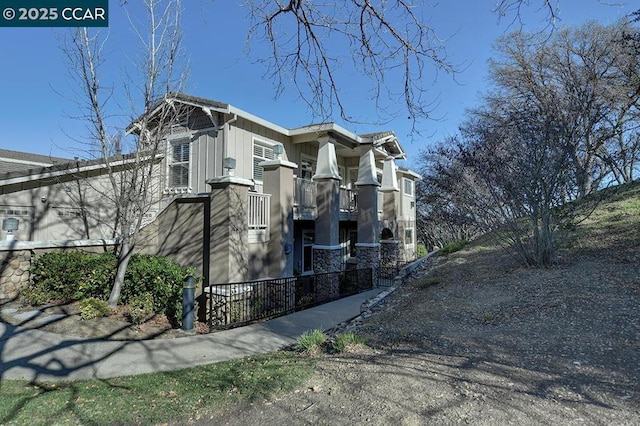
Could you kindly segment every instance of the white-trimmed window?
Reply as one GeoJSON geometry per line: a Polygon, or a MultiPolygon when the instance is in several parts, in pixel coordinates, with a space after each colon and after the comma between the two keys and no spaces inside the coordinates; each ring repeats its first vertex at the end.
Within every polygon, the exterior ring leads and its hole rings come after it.
{"type": "Polygon", "coordinates": [[[404,179],[404,194],[408,196],[413,196],[414,194],[414,183],[412,180],[405,178],[404,179]]]}
{"type": "Polygon", "coordinates": [[[167,188],[189,188],[190,160],[190,139],[185,138],[169,141],[168,152],[168,177],[167,188]]]}
{"type": "Polygon", "coordinates": [[[273,149],[273,145],[257,140],[253,140],[253,179],[258,182],[262,182],[263,178],[264,170],[259,164],[264,161],[271,160],[275,159],[275,155],[273,149]]]}
{"type": "Polygon", "coordinates": [[[414,241],[413,240],[413,229],[411,228],[406,228],[404,231],[405,246],[406,245],[412,245],[414,241]]]}

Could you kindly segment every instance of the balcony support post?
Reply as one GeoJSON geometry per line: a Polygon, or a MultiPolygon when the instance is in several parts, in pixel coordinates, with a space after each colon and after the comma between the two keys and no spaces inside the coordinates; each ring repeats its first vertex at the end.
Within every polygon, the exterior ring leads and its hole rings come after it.
{"type": "Polygon", "coordinates": [[[248,192],[253,183],[252,181],[232,176],[210,178],[207,182],[211,186],[210,205],[210,230],[209,241],[210,251],[209,276],[217,282],[231,282],[244,281],[251,278],[249,274],[248,255],[249,250],[248,243],[248,192]]]}
{"type": "Polygon", "coordinates": [[[281,159],[259,163],[264,170],[264,182],[263,189],[265,193],[271,194],[270,207],[270,224],[268,250],[268,276],[274,278],[278,278],[293,275],[294,255],[293,247],[294,231],[293,217],[294,183],[293,171],[297,168],[297,164],[281,159]]]}
{"type": "Polygon", "coordinates": [[[375,160],[372,143],[363,143],[360,147],[360,157],[358,179],[355,183],[358,191],[358,241],[356,244],[356,252],[359,269],[372,267],[377,269],[380,259],[379,234],[378,205],[378,192],[379,183],[376,176],[375,160]]]}
{"type": "MultiPolygon", "coordinates": [[[[315,273],[324,273],[337,271],[341,269],[341,262],[342,248],[339,243],[340,194],[339,189],[340,178],[338,170],[334,141],[330,136],[322,136],[318,139],[319,145],[317,170],[312,179],[317,182],[317,216],[315,224],[315,243],[313,247],[313,264],[315,273]]],[[[322,298],[331,299],[339,297],[339,281],[335,278],[323,284],[323,288],[319,290],[322,298]]]]}

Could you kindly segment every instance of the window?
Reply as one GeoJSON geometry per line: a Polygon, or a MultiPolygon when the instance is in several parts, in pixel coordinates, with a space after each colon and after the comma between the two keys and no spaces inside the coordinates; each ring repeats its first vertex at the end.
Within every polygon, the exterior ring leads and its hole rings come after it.
{"type": "Polygon", "coordinates": [[[338,169],[340,177],[340,186],[345,187],[346,187],[346,178],[347,180],[346,172],[346,168],[343,166],[338,166],[338,169]]]}
{"type": "Polygon", "coordinates": [[[359,171],[357,167],[349,167],[348,172],[347,182],[346,184],[348,188],[356,190],[355,182],[358,180],[358,173],[359,171]]]}
{"type": "Polygon", "coordinates": [[[262,183],[264,170],[259,165],[261,162],[275,159],[275,157],[272,146],[261,143],[257,141],[254,141],[253,150],[253,179],[262,183]]]}
{"type": "Polygon", "coordinates": [[[413,229],[405,229],[404,233],[405,235],[405,244],[408,245],[413,244],[413,229]]]}
{"type": "Polygon", "coordinates": [[[168,187],[175,188],[187,188],[189,184],[190,152],[190,142],[187,138],[170,142],[168,160],[168,187]]]}
{"type": "Polygon", "coordinates": [[[302,154],[300,164],[300,177],[307,180],[311,180],[315,172],[317,160],[315,158],[302,154]]]}
{"type": "Polygon", "coordinates": [[[7,216],[28,216],[29,214],[30,213],[26,210],[4,209],[0,209],[0,215],[7,216]]]}
{"type": "Polygon", "coordinates": [[[414,188],[413,184],[414,182],[412,180],[404,178],[404,194],[409,196],[413,196],[413,188],[414,188]]]}

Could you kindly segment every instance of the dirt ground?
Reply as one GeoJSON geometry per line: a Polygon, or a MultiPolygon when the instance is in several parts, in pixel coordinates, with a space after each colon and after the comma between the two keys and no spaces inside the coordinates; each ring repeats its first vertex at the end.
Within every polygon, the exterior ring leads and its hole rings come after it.
{"type": "Polygon", "coordinates": [[[319,356],[316,374],[307,386],[272,400],[232,408],[221,415],[211,416],[204,412],[196,423],[237,425],[258,424],[376,424],[380,425],[463,424],[495,425],[499,424],[640,425],[640,251],[636,245],[622,251],[612,250],[596,255],[586,247],[570,257],[564,257],[556,268],[544,270],[522,268],[503,252],[479,247],[449,256],[431,259],[365,319],[342,328],[366,337],[369,343],[354,353],[319,356]]]}
{"type": "MultiPolygon", "coordinates": [[[[430,258],[407,279],[406,283],[360,319],[331,332],[354,331],[368,342],[349,354],[318,355],[316,373],[306,386],[269,400],[231,407],[222,412],[199,412],[189,424],[263,425],[300,424],[366,424],[381,425],[464,424],[495,425],[499,424],[640,425],[640,226],[629,228],[606,227],[590,233],[588,238],[572,242],[574,248],[560,258],[560,264],[551,269],[527,269],[501,251],[478,244],[450,256],[430,258]]],[[[152,319],[139,329],[116,317],[88,322],[79,321],[77,314],[45,327],[50,331],[95,337],[124,338],[174,337],[167,325],[152,319]]]]}

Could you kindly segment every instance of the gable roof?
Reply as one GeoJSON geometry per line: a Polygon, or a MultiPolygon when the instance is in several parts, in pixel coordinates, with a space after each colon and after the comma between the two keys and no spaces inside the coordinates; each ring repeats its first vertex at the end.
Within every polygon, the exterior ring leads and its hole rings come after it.
{"type": "MultiPolygon", "coordinates": [[[[72,160],[56,158],[59,162],[44,166],[34,164],[27,168],[11,171],[0,169],[0,194],[4,194],[4,187],[6,186],[47,179],[59,179],[73,177],[85,173],[93,172],[106,169],[107,163],[104,159],[100,158],[89,160],[72,160]]],[[[109,166],[119,168],[136,161],[136,154],[126,154],[109,158],[109,166]]],[[[31,156],[38,156],[38,154],[34,154],[14,152],[15,156],[21,155],[31,156]]],[[[155,159],[159,159],[164,156],[161,154],[156,154],[155,159]]],[[[148,153],[141,153],[146,154],[146,158],[152,158],[148,153]]]]}
{"type": "Polygon", "coordinates": [[[27,170],[52,166],[56,164],[61,164],[70,162],[71,160],[63,158],[17,151],[2,149],[0,149],[0,174],[27,170]]]}
{"type": "Polygon", "coordinates": [[[346,147],[352,149],[363,143],[374,143],[377,148],[384,148],[386,153],[397,158],[405,158],[405,152],[393,131],[380,132],[358,135],[332,122],[319,123],[311,124],[295,128],[285,128],[236,107],[230,104],[177,92],[169,94],[152,108],[151,114],[155,115],[166,103],[175,101],[201,108],[207,113],[216,112],[238,116],[294,139],[294,142],[306,142],[308,137],[320,134],[329,134],[346,147]]]}

